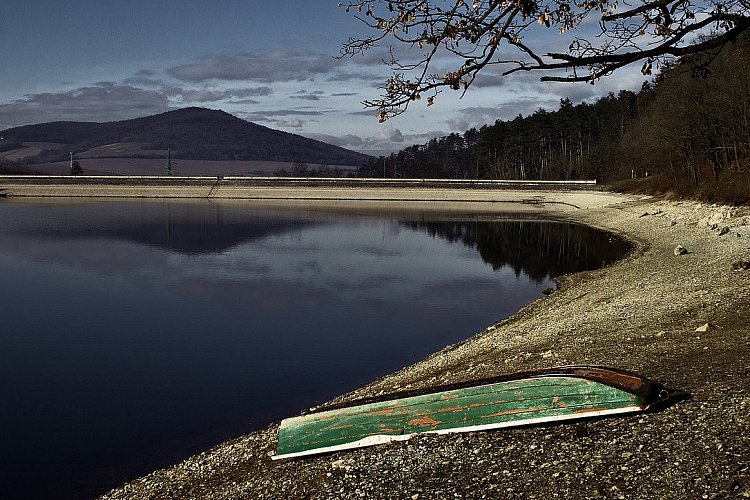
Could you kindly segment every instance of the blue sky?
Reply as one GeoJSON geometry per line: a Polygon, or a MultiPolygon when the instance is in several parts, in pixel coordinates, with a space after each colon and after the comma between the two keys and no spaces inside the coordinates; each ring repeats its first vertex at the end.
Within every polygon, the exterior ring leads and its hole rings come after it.
{"type": "MultiPolygon", "coordinates": [[[[350,36],[364,33],[362,25],[338,6],[338,0],[287,1],[217,0],[213,2],[178,0],[113,2],[104,0],[2,0],[0,14],[0,131],[14,126],[58,120],[107,121],[143,116],[188,106],[221,109],[258,124],[315,138],[356,150],[384,153],[454,132],[533,112],[537,108],[555,109],[563,96],[575,101],[592,100],[618,88],[638,89],[644,80],[637,71],[627,71],[592,85],[582,84],[542,84],[537,74],[520,74],[508,79],[481,78],[461,100],[459,93],[443,93],[431,108],[419,101],[405,114],[380,125],[371,111],[364,111],[360,101],[378,97],[381,85],[390,74],[377,52],[351,59],[335,60],[342,43],[350,36]]],[[[573,35],[549,36],[550,47],[568,41],[573,35]]]]}

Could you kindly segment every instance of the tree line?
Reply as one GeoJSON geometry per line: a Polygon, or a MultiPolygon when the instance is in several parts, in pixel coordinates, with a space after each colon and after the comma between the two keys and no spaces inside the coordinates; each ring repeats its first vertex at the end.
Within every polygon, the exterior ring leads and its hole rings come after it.
{"type": "Polygon", "coordinates": [[[432,140],[372,161],[360,169],[360,175],[378,177],[516,179],[564,180],[593,179],[607,183],[636,179],[638,188],[655,192],[671,192],[678,196],[696,196],[716,201],[742,203],[750,200],[750,37],[744,36],[717,52],[688,57],[670,65],[635,92],[625,90],[605,96],[592,103],[573,104],[569,99],[562,99],[556,111],[539,110],[529,116],[497,121],[493,124],[432,140]]]}

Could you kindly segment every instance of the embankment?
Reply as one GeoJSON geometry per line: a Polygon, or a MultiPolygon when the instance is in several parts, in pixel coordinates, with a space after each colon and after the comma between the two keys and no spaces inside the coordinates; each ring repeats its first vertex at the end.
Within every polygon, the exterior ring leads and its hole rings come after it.
{"type": "Polygon", "coordinates": [[[249,177],[153,177],[131,176],[0,176],[0,187],[15,197],[56,198],[144,198],[276,200],[369,201],[406,202],[417,201],[451,203],[501,203],[534,205],[549,204],[570,205],[573,209],[616,202],[617,197],[608,193],[593,191],[595,183],[588,181],[487,181],[465,180],[305,178],[249,177]]]}

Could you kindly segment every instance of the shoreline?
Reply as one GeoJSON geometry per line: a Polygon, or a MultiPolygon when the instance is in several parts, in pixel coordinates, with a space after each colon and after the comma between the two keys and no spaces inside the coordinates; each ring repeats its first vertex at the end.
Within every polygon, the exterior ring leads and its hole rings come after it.
{"type": "MultiPolygon", "coordinates": [[[[523,370],[571,364],[601,364],[637,371],[673,389],[688,391],[693,399],[653,414],[553,426],[446,436],[420,436],[408,442],[302,460],[272,462],[268,454],[274,449],[277,424],[224,443],[173,466],[137,479],[106,494],[104,498],[156,498],[174,496],[225,498],[248,497],[385,497],[422,498],[460,495],[546,498],[555,495],[574,497],[663,498],[750,496],[750,326],[750,271],[733,271],[733,262],[750,259],[750,209],[642,199],[599,192],[543,192],[544,196],[595,196],[579,209],[560,204],[521,207],[528,212],[552,215],[555,219],[586,224],[625,236],[639,247],[630,257],[602,269],[561,277],[559,290],[524,307],[513,316],[393,374],[332,401],[340,401],[397,390],[417,388],[523,370]],[[689,250],[688,255],[674,256],[674,249],[679,243],[689,250]],[[706,333],[695,330],[708,323],[706,333]]],[[[502,212],[500,203],[468,203],[471,211],[486,204],[502,212]]]]}

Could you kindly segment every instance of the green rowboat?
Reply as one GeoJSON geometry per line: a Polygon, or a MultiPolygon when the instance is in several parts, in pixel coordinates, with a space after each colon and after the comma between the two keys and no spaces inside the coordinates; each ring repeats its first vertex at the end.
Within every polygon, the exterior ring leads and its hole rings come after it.
{"type": "Polygon", "coordinates": [[[639,412],[665,400],[669,394],[662,386],[639,375],[618,369],[586,366],[572,366],[516,374],[434,388],[428,391],[408,391],[359,401],[283,420],[278,433],[278,447],[273,459],[292,458],[369,446],[408,439],[416,433],[451,433],[488,430],[509,427],[531,425],[639,412]]]}

